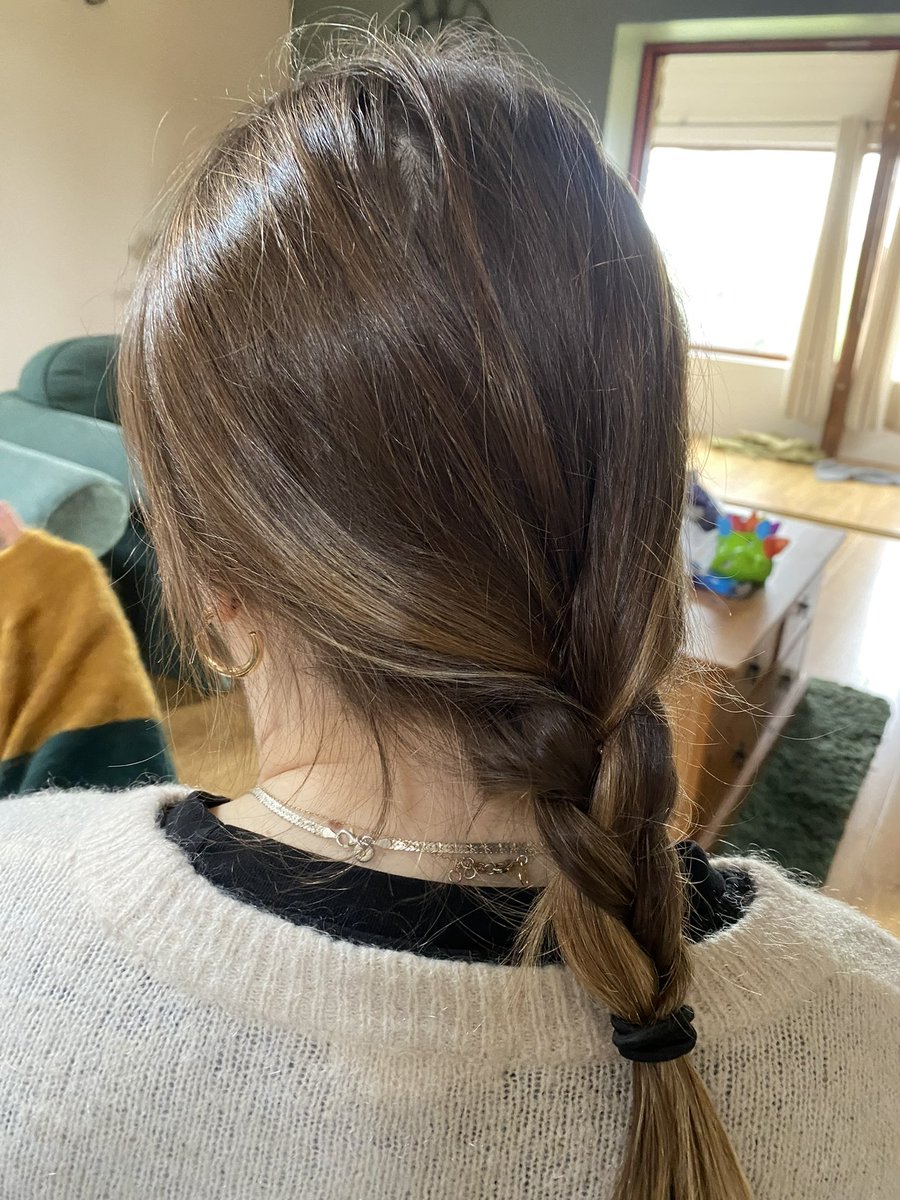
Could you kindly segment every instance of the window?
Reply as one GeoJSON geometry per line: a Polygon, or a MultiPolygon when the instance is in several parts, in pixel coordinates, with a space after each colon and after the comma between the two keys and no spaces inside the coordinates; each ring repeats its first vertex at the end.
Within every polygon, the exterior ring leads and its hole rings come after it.
{"type": "MultiPolygon", "coordinates": [[[[793,355],[807,300],[835,165],[835,148],[847,117],[855,118],[864,143],[876,147],[897,58],[895,50],[796,50],[753,53],[727,50],[660,54],[649,92],[643,200],[646,216],[658,239],[683,300],[693,344],[713,350],[787,360],[793,355]]],[[[852,207],[840,291],[838,342],[845,327],[878,163],[877,153],[865,153],[852,207]]],[[[900,195],[895,195],[885,234],[891,236],[900,195]]],[[[834,262],[827,267],[834,282],[834,262]]]]}
{"type": "Polygon", "coordinates": [[[789,358],[795,345],[816,252],[835,158],[831,151],[748,149],[701,149],[658,146],[651,149],[644,196],[644,210],[683,298],[693,343],[726,350],[789,358]]]}

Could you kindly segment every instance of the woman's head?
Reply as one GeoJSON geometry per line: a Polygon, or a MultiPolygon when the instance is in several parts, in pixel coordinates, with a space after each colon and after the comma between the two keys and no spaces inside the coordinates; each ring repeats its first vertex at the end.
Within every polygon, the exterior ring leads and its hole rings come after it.
{"type": "MultiPolygon", "coordinates": [[[[483,794],[521,793],[559,874],[544,891],[531,932],[533,948],[551,931],[577,978],[607,1007],[633,1023],[660,1019],[682,1005],[689,980],[681,883],[666,829],[678,791],[660,690],[678,654],[683,630],[679,520],[685,486],[684,339],[677,304],[635,198],[573,108],[532,77],[469,39],[431,43],[366,44],[304,71],[293,84],[226,131],[181,192],[143,275],[125,338],[120,369],[124,420],[144,476],[168,604],[183,631],[198,633],[209,595],[233,597],[265,637],[267,658],[285,665],[300,661],[382,740],[417,726],[444,733],[483,794]]],[[[632,1134],[619,1197],[741,1197],[739,1173],[692,1065],[685,1059],[660,1066],[636,1065],[632,1134]]]]}

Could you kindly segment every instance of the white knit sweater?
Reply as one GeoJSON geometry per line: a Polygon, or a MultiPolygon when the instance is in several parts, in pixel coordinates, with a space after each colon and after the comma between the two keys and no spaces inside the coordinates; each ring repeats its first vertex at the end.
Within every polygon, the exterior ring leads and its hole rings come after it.
{"type": "MultiPolygon", "coordinates": [[[[452,962],[342,943],[249,906],[207,883],[156,826],[158,808],[182,795],[182,788],[153,788],[124,794],[45,795],[0,803],[0,1195],[6,1200],[461,1200],[600,1200],[610,1194],[626,1118],[629,1068],[611,1048],[608,1016],[591,1005],[563,967],[547,966],[524,976],[510,967],[452,962]]],[[[896,1200],[900,1195],[900,944],[852,910],[795,884],[769,865],[751,863],[758,895],[742,921],[697,947],[693,1003],[699,1037],[696,1061],[724,1117],[758,1200],[896,1200]]]]}

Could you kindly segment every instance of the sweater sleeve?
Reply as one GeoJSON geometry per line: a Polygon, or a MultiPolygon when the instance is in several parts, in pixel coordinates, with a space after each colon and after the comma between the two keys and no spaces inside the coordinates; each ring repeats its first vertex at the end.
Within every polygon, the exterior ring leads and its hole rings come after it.
{"type": "Polygon", "coordinates": [[[0,554],[0,796],[47,788],[126,788],[138,782],[172,778],[153,688],[144,670],[135,639],[101,566],[86,549],[37,532],[29,532],[0,554]]]}

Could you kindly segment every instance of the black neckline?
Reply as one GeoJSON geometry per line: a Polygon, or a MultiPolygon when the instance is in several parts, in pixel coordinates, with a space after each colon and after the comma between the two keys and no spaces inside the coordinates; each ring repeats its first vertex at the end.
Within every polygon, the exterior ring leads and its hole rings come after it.
{"type": "MultiPolygon", "coordinates": [[[[274,840],[224,825],[213,811],[225,798],[195,791],[160,815],[164,833],[186,853],[195,870],[215,885],[243,901],[299,925],[309,926],[343,940],[388,949],[408,951],[428,957],[474,962],[506,962],[512,955],[516,934],[538,894],[536,889],[467,886],[392,875],[359,865],[338,864],[274,840]]],[[[678,843],[682,865],[690,885],[686,937],[695,943],[737,922],[752,899],[754,883],[746,872],[733,868],[717,870],[696,842],[678,843]]],[[[552,952],[546,960],[557,961],[552,952]]]]}

